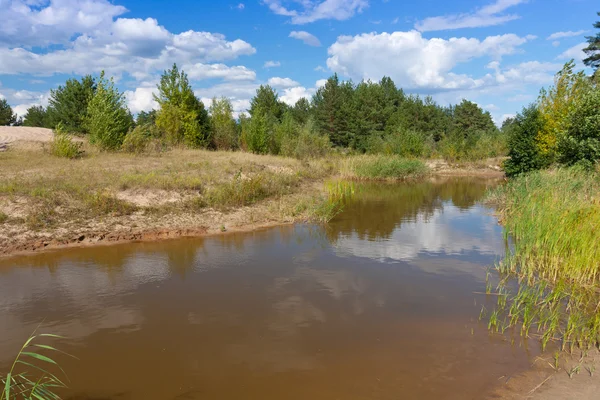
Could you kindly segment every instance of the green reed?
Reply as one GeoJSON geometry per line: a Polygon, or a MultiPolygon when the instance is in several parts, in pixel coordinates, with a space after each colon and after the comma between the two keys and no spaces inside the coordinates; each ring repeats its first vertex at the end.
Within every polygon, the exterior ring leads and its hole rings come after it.
{"type": "MultiPolygon", "coordinates": [[[[497,204],[499,217],[506,229],[506,234],[514,239],[514,251],[496,267],[501,276],[513,276],[518,278],[520,286],[516,295],[498,296],[497,312],[505,310],[508,327],[518,327],[524,337],[528,337],[535,331],[544,349],[551,340],[561,340],[563,350],[573,350],[575,346],[585,349],[600,346],[600,174],[573,168],[537,172],[515,178],[489,194],[488,199],[497,204]]],[[[499,294],[508,294],[504,281],[497,288],[499,294]]]]}
{"type": "Polygon", "coordinates": [[[19,399],[28,400],[56,400],[61,398],[55,392],[62,388],[66,388],[66,384],[53,373],[49,369],[57,369],[64,373],[58,364],[49,354],[58,352],[63,353],[52,346],[38,343],[39,339],[46,338],[60,338],[59,336],[48,334],[37,334],[34,332],[27,340],[18,353],[9,371],[5,376],[0,375],[1,391],[0,396],[0,400],[15,400],[19,399]]]}

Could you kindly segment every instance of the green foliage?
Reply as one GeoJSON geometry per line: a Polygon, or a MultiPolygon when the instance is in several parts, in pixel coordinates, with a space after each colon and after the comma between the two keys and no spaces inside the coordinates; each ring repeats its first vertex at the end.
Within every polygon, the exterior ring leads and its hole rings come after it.
{"type": "Polygon", "coordinates": [[[280,154],[289,157],[293,157],[299,159],[307,159],[324,157],[330,152],[331,146],[328,137],[318,133],[311,119],[307,123],[301,126],[294,126],[294,129],[290,130],[284,132],[281,137],[280,154]]]}
{"type": "Polygon", "coordinates": [[[300,98],[290,110],[295,121],[300,124],[304,124],[308,121],[311,116],[312,112],[312,106],[309,100],[303,97],[304,98],[300,98]]]}
{"type": "MultiPolygon", "coordinates": [[[[600,32],[593,36],[587,37],[588,46],[582,50],[587,54],[587,58],[583,60],[584,64],[589,67],[593,68],[594,70],[598,70],[600,67],[600,32]]],[[[594,24],[594,28],[600,29],[600,20],[594,24]]],[[[600,12],[596,13],[600,16],[600,12]]]]}
{"type": "Polygon", "coordinates": [[[14,124],[17,121],[16,114],[14,114],[12,109],[9,104],[7,100],[3,98],[4,99],[0,99],[0,126],[5,126],[14,124]]]}
{"type": "Polygon", "coordinates": [[[159,152],[164,150],[165,146],[163,142],[162,133],[156,126],[150,123],[147,123],[142,125],[138,125],[125,136],[122,146],[122,150],[129,153],[140,154],[148,152],[159,152]]]}
{"type": "Polygon", "coordinates": [[[281,120],[286,107],[285,104],[279,101],[277,93],[270,85],[261,85],[257,90],[255,95],[251,100],[251,106],[248,113],[253,117],[256,115],[261,114],[266,116],[270,119],[281,120]]]}
{"type": "Polygon", "coordinates": [[[155,125],[156,123],[157,110],[152,110],[148,112],[144,111],[141,111],[138,115],[136,119],[136,125],[155,125]]]}
{"type": "Polygon", "coordinates": [[[87,115],[88,108],[88,104],[94,95],[96,89],[96,85],[92,76],[88,75],[81,79],[81,81],[74,79],[67,80],[64,86],[60,86],[55,90],[51,90],[48,109],[49,127],[53,128],[60,122],[66,131],[85,134],[89,132],[84,122],[87,115]]]}
{"type": "Polygon", "coordinates": [[[36,105],[28,108],[24,117],[23,126],[34,127],[39,127],[50,128],[51,126],[48,113],[44,107],[40,105],[36,105]]]}
{"type": "Polygon", "coordinates": [[[394,179],[394,180],[420,177],[428,173],[428,168],[422,161],[414,159],[407,159],[399,157],[379,156],[362,156],[352,160],[352,171],[355,177],[361,179],[394,179]]]}
{"type": "Polygon", "coordinates": [[[89,102],[87,114],[84,124],[88,131],[90,136],[90,143],[98,145],[102,150],[115,150],[120,148],[127,133],[133,124],[133,118],[126,106],[124,95],[115,87],[113,79],[106,79],[103,71],[99,78],[96,90],[92,98],[89,102]]]}
{"type": "Polygon", "coordinates": [[[211,123],[214,147],[219,150],[233,150],[237,148],[238,144],[238,137],[236,123],[233,117],[233,109],[230,100],[223,97],[218,100],[215,96],[212,101],[209,111],[211,116],[211,123]]]}
{"type": "Polygon", "coordinates": [[[250,120],[244,135],[244,139],[249,151],[259,154],[267,154],[272,147],[274,136],[274,128],[275,122],[272,117],[263,113],[257,113],[250,120]]]}
{"type": "Polygon", "coordinates": [[[572,165],[580,163],[586,166],[590,167],[600,159],[600,87],[586,92],[580,100],[576,103],[575,108],[571,114],[570,119],[566,133],[560,136],[558,145],[559,151],[559,161],[566,165],[572,165]]]}
{"type": "Polygon", "coordinates": [[[453,132],[461,134],[465,137],[475,133],[492,131],[496,131],[497,129],[494,124],[491,116],[489,112],[485,112],[475,103],[463,99],[461,103],[452,108],[453,115],[451,128],[453,132]]]}
{"type": "Polygon", "coordinates": [[[509,158],[504,164],[504,170],[507,176],[514,176],[523,173],[539,169],[544,166],[537,139],[538,135],[543,126],[543,121],[539,109],[533,104],[526,108],[516,117],[508,138],[509,158]]]}
{"type": "Polygon", "coordinates": [[[424,133],[413,130],[404,129],[399,127],[396,131],[385,136],[380,141],[376,136],[371,143],[369,153],[379,153],[391,155],[395,155],[405,157],[424,157],[429,156],[433,145],[433,140],[424,133]]]}
{"type": "Polygon", "coordinates": [[[60,122],[54,131],[54,136],[52,141],[50,144],[50,153],[55,156],[58,157],[73,159],[81,157],[83,153],[81,149],[82,143],[80,142],[75,142],[70,134],[63,128],[60,122]]]}
{"type": "Polygon", "coordinates": [[[352,141],[352,136],[350,130],[350,124],[353,113],[353,86],[351,82],[340,82],[336,73],[335,75],[329,78],[324,86],[319,89],[313,98],[313,104],[317,128],[322,135],[328,136],[332,144],[339,147],[348,147],[352,141]]]}
{"type": "Polygon", "coordinates": [[[195,148],[206,147],[211,144],[212,136],[209,116],[202,102],[195,97],[187,76],[184,71],[179,72],[176,63],[172,68],[164,72],[157,86],[159,93],[153,96],[160,106],[156,119],[156,125],[165,132],[168,140],[173,144],[185,143],[187,146],[195,148]]]}
{"type": "Polygon", "coordinates": [[[6,222],[9,218],[7,214],[1,211],[0,212],[0,224],[2,224],[6,222]]]}
{"type": "Polygon", "coordinates": [[[51,338],[61,338],[55,335],[45,334],[35,334],[35,332],[24,344],[17,355],[10,369],[5,376],[0,375],[0,400],[11,400],[15,399],[34,400],[53,400],[61,398],[55,393],[58,389],[67,388],[64,382],[60,379],[50,370],[54,369],[63,372],[58,364],[52,357],[53,353],[62,352],[53,347],[43,343],[39,344],[40,339],[51,338]]]}

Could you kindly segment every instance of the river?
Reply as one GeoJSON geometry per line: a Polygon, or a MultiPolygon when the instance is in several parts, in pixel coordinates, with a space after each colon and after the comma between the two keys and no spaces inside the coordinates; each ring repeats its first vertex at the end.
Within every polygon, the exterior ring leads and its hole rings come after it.
{"type": "Polygon", "coordinates": [[[536,353],[519,341],[488,333],[485,321],[478,321],[482,306],[493,307],[494,300],[484,296],[487,268],[503,257],[507,243],[491,209],[480,203],[486,190],[498,182],[464,177],[406,184],[361,184],[341,215],[325,226],[303,224],[212,237],[62,250],[0,260],[0,371],[5,371],[17,351],[34,329],[68,337],[52,344],[77,357],[56,356],[71,382],[64,398],[85,400],[118,399],[480,399],[511,376],[528,368],[536,353]]]}

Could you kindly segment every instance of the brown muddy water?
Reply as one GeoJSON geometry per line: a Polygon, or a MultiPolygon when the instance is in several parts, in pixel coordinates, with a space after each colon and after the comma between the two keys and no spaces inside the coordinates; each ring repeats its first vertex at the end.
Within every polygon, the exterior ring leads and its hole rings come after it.
{"type": "Polygon", "coordinates": [[[57,358],[71,381],[64,398],[94,400],[117,399],[482,399],[513,375],[529,367],[537,351],[503,337],[490,335],[478,316],[483,304],[493,307],[493,300],[475,292],[485,292],[486,268],[502,257],[506,249],[502,230],[488,208],[478,202],[493,181],[458,178],[437,182],[388,185],[362,185],[343,213],[326,227],[299,225],[217,237],[66,250],[0,261],[0,371],[5,371],[21,345],[41,322],[40,330],[69,337],[56,345],[79,359],[57,358]]]}

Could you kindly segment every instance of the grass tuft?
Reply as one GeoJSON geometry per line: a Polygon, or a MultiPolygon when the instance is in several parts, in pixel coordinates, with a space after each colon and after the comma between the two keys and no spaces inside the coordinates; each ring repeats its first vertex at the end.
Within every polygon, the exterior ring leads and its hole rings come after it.
{"type": "Polygon", "coordinates": [[[342,166],[342,175],[351,178],[377,180],[400,180],[424,177],[428,172],[428,168],[422,161],[415,159],[409,159],[393,156],[359,156],[349,158],[345,160],[345,165],[342,166]]]}

